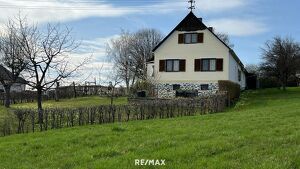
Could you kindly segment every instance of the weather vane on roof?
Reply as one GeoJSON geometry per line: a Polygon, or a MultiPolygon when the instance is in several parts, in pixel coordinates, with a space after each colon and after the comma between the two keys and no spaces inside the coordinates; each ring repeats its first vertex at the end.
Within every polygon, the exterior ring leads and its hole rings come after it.
{"type": "Polygon", "coordinates": [[[195,9],[195,0],[189,0],[188,3],[190,3],[190,7],[187,8],[190,9],[192,13],[193,9],[195,9]]]}

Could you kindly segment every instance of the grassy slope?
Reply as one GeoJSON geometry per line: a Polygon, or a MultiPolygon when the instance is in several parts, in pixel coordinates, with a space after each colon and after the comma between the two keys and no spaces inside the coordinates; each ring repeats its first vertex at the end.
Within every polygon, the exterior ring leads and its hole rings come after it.
{"type": "Polygon", "coordinates": [[[0,138],[0,168],[134,168],[134,159],[138,158],[153,159],[166,159],[167,166],[162,168],[272,168],[300,168],[300,88],[294,88],[284,93],[275,89],[245,92],[241,100],[236,107],[224,113],[210,115],[160,120],[136,121],[127,123],[80,127],[29,134],[0,138]]]}

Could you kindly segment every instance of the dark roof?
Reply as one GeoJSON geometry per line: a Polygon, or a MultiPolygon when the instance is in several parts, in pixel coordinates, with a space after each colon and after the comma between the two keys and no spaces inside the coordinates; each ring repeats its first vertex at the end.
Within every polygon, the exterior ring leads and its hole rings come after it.
{"type": "MultiPolygon", "coordinates": [[[[246,72],[244,66],[236,54],[233,49],[232,49],[223,41],[212,31],[214,30],[208,29],[208,27],[202,22],[202,18],[197,18],[192,11],[171,31],[153,50],[151,51],[155,52],[173,33],[173,32],[178,31],[192,31],[203,30],[207,29],[209,31],[220,41],[229,49],[229,51],[235,60],[239,63],[243,70],[244,71],[246,72]]],[[[152,58],[147,61],[149,62],[154,61],[154,55],[152,58]]]]}
{"type": "Polygon", "coordinates": [[[153,52],[157,49],[163,44],[165,40],[167,40],[172,33],[176,31],[188,31],[205,30],[207,27],[202,23],[202,19],[201,18],[197,18],[193,13],[194,12],[190,12],[173,30],[153,49],[153,52]]]}
{"type": "MultiPolygon", "coordinates": [[[[10,80],[12,77],[13,76],[11,72],[1,65],[0,66],[0,79],[6,80],[10,80]]],[[[27,84],[27,81],[21,77],[18,77],[16,81],[16,83],[27,84]]]]}

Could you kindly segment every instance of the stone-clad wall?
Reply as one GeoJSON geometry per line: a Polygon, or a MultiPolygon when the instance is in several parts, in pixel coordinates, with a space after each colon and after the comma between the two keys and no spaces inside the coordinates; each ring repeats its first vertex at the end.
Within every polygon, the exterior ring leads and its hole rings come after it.
{"type": "Polygon", "coordinates": [[[157,95],[160,98],[173,98],[176,96],[176,92],[177,91],[173,90],[173,85],[180,85],[180,89],[189,91],[196,90],[198,91],[198,96],[203,96],[215,93],[218,91],[219,87],[218,88],[218,83],[208,83],[202,84],[198,83],[176,83],[172,84],[158,84],[156,85],[157,95]],[[204,84],[208,84],[208,86],[209,90],[201,90],[201,85],[206,85],[204,84]]]}

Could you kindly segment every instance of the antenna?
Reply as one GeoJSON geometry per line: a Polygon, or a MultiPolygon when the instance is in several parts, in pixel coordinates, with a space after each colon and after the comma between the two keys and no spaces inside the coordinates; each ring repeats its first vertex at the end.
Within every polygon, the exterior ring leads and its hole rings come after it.
{"type": "Polygon", "coordinates": [[[189,0],[188,3],[190,3],[190,7],[188,7],[188,10],[189,8],[192,13],[193,9],[195,9],[195,0],[189,0]]]}

